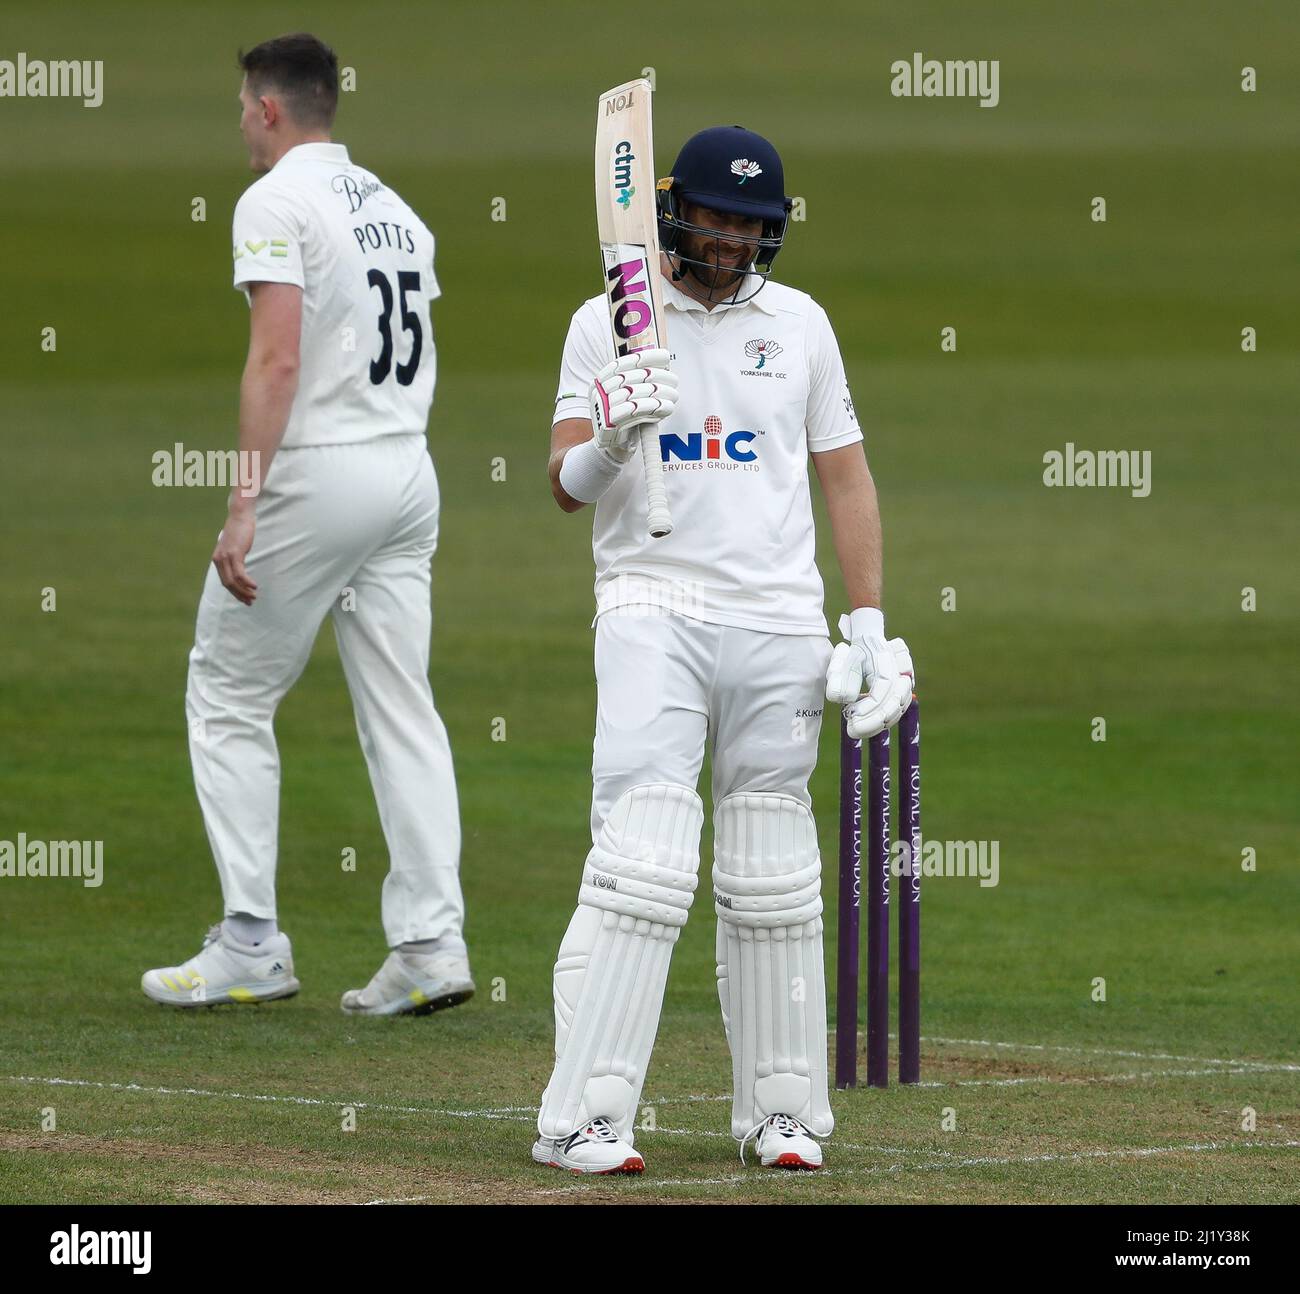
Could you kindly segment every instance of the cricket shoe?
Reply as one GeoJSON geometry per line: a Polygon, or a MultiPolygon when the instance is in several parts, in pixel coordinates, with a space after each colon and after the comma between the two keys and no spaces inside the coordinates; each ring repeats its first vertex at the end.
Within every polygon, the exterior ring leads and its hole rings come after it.
{"type": "Polygon", "coordinates": [[[743,1164],[746,1144],[757,1137],[756,1151],[762,1166],[798,1170],[814,1170],[822,1167],[823,1159],[821,1147],[804,1125],[793,1117],[783,1114],[775,1114],[756,1126],[741,1140],[740,1155],[743,1164]]]}
{"type": "Polygon", "coordinates": [[[278,933],[255,945],[243,945],[218,924],[210,928],[200,953],[182,965],[148,970],[142,975],[141,986],[148,998],[163,1004],[180,1007],[210,1006],[231,1003],[250,1004],[290,997],[298,993],[300,986],[294,975],[290,941],[284,933],[278,933]]]}
{"type": "Polygon", "coordinates": [[[642,1173],[645,1167],[643,1158],[629,1143],[622,1140],[607,1118],[596,1118],[567,1137],[555,1139],[539,1137],[532,1147],[532,1157],[536,1162],[580,1174],[614,1175],[619,1174],[634,1175],[642,1173]]]}
{"type": "Polygon", "coordinates": [[[400,1014],[425,1014],[460,1004],[470,998],[475,990],[466,956],[462,953],[445,953],[418,954],[393,950],[365,988],[349,990],[342,995],[341,1008],[347,1014],[384,1016],[400,1014]]]}

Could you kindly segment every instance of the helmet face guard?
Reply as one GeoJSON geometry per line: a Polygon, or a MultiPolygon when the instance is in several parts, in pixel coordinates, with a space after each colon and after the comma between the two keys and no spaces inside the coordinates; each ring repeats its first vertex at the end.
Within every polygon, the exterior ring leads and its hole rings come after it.
{"type": "Polygon", "coordinates": [[[747,128],[732,125],[707,128],[687,139],[674,163],[671,176],[658,182],[656,195],[661,248],[672,260],[675,280],[688,272],[707,292],[706,301],[738,303],[752,299],[765,284],[785,235],[793,200],[785,196],[783,168],[779,154],[771,142],[747,128]],[[759,219],[761,234],[747,237],[688,222],[682,217],[685,203],[722,213],[759,219]],[[750,248],[748,260],[734,268],[725,266],[720,252],[724,243],[750,248]],[[705,253],[693,257],[683,253],[685,237],[704,240],[705,253]],[[756,286],[743,297],[738,295],[753,280],[756,286]]]}
{"type": "MultiPolygon", "coordinates": [[[[792,202],[786,197],[780,218],[762,215],[762,232],[756,237],[721,231],[685,220],[681,213],[682,196],[675,176],[659,180],[657,187],[658,228],[661,248],[674,263],[674,281],[689,272],[707,292],[707,301],[737,304],[753,299],[766,283],[776,256],[782,247],[792,202]],[[683,234],[713,240],[712,258],[686,256],[681,249],[683,234]],[[743,245],[751,249],[749,260],[734,267],[722,265],[721,246],[725,243],[743,245]],[[758,281],[744,297],[738,294],[751,278],[758,281]]],[[[724,211],[736,204],[714,205],[702,194],[695,198],[696,205],[724,211]]],[[[728,214],[751,214],[741,207],[728,214]]]]}

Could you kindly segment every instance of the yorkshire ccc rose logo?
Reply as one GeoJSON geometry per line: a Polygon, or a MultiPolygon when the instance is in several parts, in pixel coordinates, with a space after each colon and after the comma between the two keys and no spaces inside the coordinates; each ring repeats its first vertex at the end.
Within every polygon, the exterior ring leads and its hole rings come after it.
{"type": "Polygon", "coordinates": [[[743,158],[733,160],[730,167],[731,173],[740,177],[739,183],[743,185],[747,179],[755,178],[763,173],[762,169],[758,162],[743,158]]]}
{"type": "Polygon", "coordinates": [[[755,369],[763,369],[766,359],[773,358],[784,350],[775,340],[754,339],[745,344],[745,355],[752,360],[757,359],[755,369]]]}

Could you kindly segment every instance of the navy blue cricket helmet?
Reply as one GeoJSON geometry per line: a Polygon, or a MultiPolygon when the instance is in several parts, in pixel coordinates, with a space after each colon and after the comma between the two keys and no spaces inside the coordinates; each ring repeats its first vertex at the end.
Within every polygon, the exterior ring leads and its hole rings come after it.
{"type": "Polygon", "coordinates": [[[731,234],[724,236],[729,243],[751,243],[754,252],[748,271],[760,277],[760,283],[747,300],[763,287],[783,241],[793,201],[785,195],[782,161],[772,143],[756,133],[737,125],[713,127],[699,132],[685,142],[669,175],[657,184],[658,225],[661,247],[679,262],[716,272],[718,264],[685,257],[679,249],[683,232],[722,238],[718,232],[683,220],[681,205],[683,201],[726,213],[756,217],[762,221],[762,235],[753,239],[731,234]]]}

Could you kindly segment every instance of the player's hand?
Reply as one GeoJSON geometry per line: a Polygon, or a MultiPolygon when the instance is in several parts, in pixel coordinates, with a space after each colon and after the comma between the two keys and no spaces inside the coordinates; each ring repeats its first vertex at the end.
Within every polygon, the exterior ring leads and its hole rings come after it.
{"type": "Polygon", "coordinates": [[[252,546],[255,532],[255,515],[251,509],[229,513],[213,554],[212,561],[225,588],[244,605],[251,605],[255,599],[258,586],[245,570],[245,559],[252,546]]]}
{"type": "Polygon", "coordinates": [[[883,615],[875,608],[862,608],[840,619],[839,627],[846,640],[834,648],[828,671],[826,694],[829,701],[843,705],[849,736],[854,739],[869,738],[896,724],[910,703],[916,686],[914,666],[906,644],[901,637],[885,641],[883,615]]]}
{"type": "Polygon", "coordinates": [[[597,374],[589,393],[589,399],[594,438],[599,446],[619,462],[626,462],[633,452],[632,433],[641,424],[667,418],[677,406],[678,378],[667,367],[669,352],[664,349],[653,349],[631,354],[611,362],[597,374]]]}

